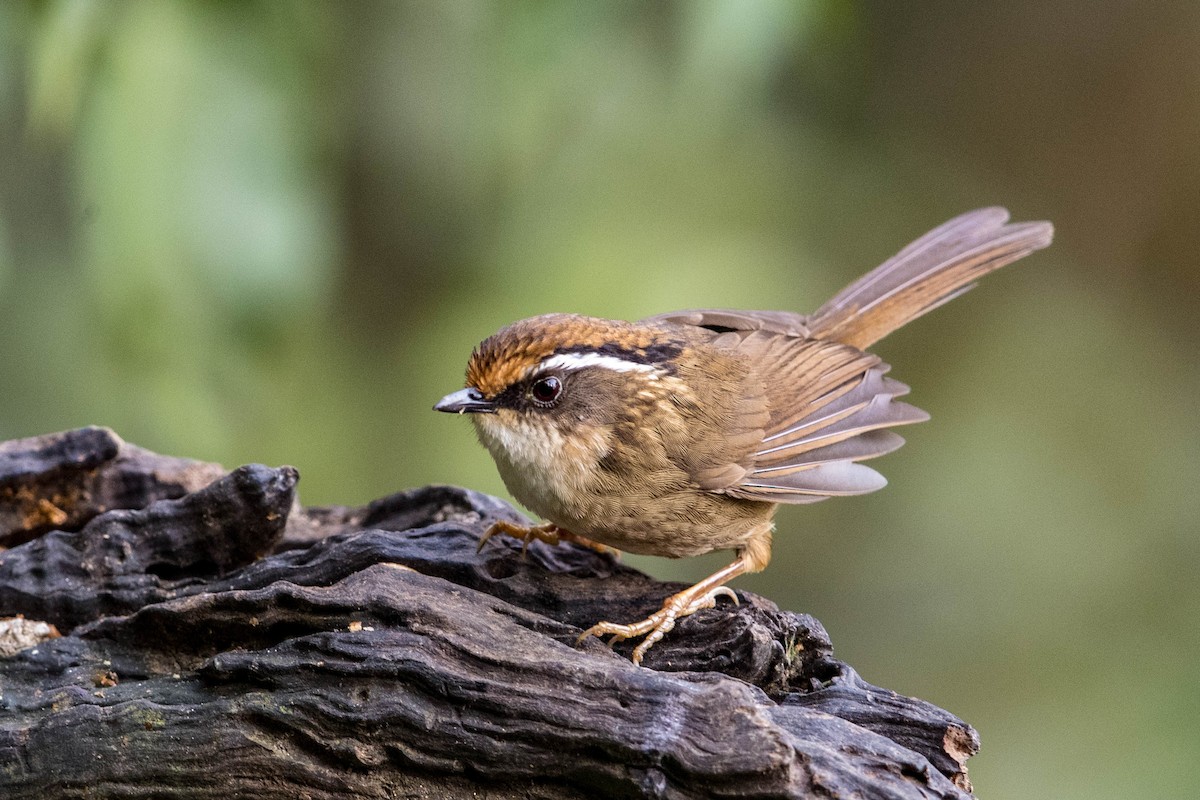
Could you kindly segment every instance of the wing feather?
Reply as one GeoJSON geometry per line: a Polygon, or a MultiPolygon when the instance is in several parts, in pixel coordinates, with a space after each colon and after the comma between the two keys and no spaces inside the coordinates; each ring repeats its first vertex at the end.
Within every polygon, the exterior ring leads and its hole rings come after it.
{"type": "Polygon", "coordinates": [[[766,475],[779,476],[805,470],[821,464],[839,461],[860,461],[887,454],[899,448],[904,442],[903,437],[893,431],[877,429],[863,432],[845,440],[807,451],[802,462],[784,462],[771,466],[758,466],[749,474],[753,477],[766,475]]]}
{"type": "Polygon", "coordinates": [[[889,368],[876,357],[840,343],[780,336],[756,330],[740,340],[738,347],[747,363],[754,363],[771,418],[759,437],[737,461],[741,470],[721,473],[730,481],[717,490],[734,497],[777,503],[806,503],[823,496],[858,494],[873,491],[886,484],[878,472],[854,463],[891,452],[903,443],[901,436],[883,429],[926,419],[925,412],[893,399],[908,393],[908,387],[883,375],[889,368]]]}
{"type": "Polygon", "coordinates": [[[886,485],[886,479],[875,470],[857,463],[843,461],[815,466],[804,472],[782,477],[764,477],[760,479],[747,479],[727,494],[748,499],[768,499],[764,495],[771,495],[770,503],[810,502],[813,496],[825,497],[863,494],[875,491],[886,485]],[[796,495],[800,496],[798,500],[790,499],[796,495]]]}
{"type": "Polygon", "coordinates": [[[1048,222],[1010,224],[1004,208],[983,208],[956,217],[909,244],[890,259],[840,292],[811,316],[788,312],[711,309],[686,310],[650,317],[644,323],[685,329],[687,337],[729,356],[722,371],[696,364],[702,379],[726,382],[730,370],[739,371],[738,398],[721,391],[707,412],[728,434],[721,443],[690,439],[678,460],[701,489],[744,499],[776,503],[812,503],[830,496],[870,493],[887,483],[879,473],[857,462],[892,452],[904,439],[887,428],[927,420],[927,413],[896,399],[908,393],[908,386],[884,376],[889,366],[863,349],[898,327],[969,290],[978,278],[1049,244],[1054,230],[1048,222]]]}
{"type": "Polygon", "coordinates": [[[906,403],[894,402],[888,395],[876,395],[870,402],[852,414],[833,423],[804,435],[756,452],[756,463],[763,464],[767,462],[790,461],[810,451],[837,443],[858,435],[883,428],[928,420],[928,413],[906,403]]]}

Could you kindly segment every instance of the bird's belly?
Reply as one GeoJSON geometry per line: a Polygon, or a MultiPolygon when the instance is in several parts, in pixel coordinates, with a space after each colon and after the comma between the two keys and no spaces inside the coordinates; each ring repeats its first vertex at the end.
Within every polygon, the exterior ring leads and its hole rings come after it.
{"type": "Polygon", "coordinates": [[[599,437],[592,439],[576,435],[567,443],[549,426],[525,431],[510,422],[500,426],[480,414],[477,423],[481,439],[492,455],[505,486],[520,503],[549,522],[593,540],[628,552],[669,557],[685,557],[719,550],[736,549],[774,513],[775,504],[741,500],[698,490],[680,469],[663,467],[640,481],[624,479],[599,467],[609,444],[599,437]]]}
{"type": "MultiPolygon", "coordinates": [[[[648,499],[636,499],[623,495],[594,498],[594,507],[600,510],[563,525],[579,534],[628,552],[676,558],[699,555],[715,551],[737,549],[773,515],[776,506],[762,503],[752,503],[689,489],[648,499]]],[[[637,494],[632,486],[629,494],[637,494]]]]}
{"type": "Polygon", "coordinates": [[[733,499],[687,488],[648,494],[646,486],[616,485],[593,481],[588,485],[581,475],[567,476],[562,470],[544,470],[497,458],[497,465],[507,488],[525,506],[548,521],[590,539],[627,552],[676,558],[738,548],[762,522],[771,518],[775,509],[774,505],[733,499]]]}

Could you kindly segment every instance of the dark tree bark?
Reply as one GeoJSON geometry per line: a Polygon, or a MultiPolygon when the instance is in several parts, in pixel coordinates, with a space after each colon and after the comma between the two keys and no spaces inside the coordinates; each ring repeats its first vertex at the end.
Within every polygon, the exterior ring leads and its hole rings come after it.
{"type": "Polygon", "coordinates": [[[0,660],[0,797],[426,797],[431,798],[764,797],[968,798],[965,762],[979,746],[971,726],[927,703],[872,686],[836,658],[821,623],[751,595],[685,619],[635,667],[627,645],[573,644],[581,629],[600,619],[640,619],[680,587],[655,581],[609,557],[571,545],[530,547],[494,540],[476,554],[476,542],[491,520],[523,518],[500,500],[448,486],[397,493],[363,508],[302,509],[293,502],[297,471],[250,465],[230,472],[133,448],[101,428],[0,444],[0,540],[15,545],[0,553],[0,614],[51,623],[62,633],[0,660]]]}

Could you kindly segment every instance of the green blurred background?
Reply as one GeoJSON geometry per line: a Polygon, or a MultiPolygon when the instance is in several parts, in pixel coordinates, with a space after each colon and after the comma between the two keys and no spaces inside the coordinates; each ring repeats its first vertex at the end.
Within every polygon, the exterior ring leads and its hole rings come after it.
{"type": "MultiPolygon", "coordinates": [[[[494,468],[464,420],[433,414],[431,404],[458,386],[471,346],[506,322],[555,309],[628,319],[694,305],[809,310],[920,233],[965,209],[996,203],[1058,225],[1056,244],[877,346],[935,421],[906,432],[910,446],[878,463],[892,483],[884,492],[781,512],[773,565],[738,584],[824,620],[842,656],[872,682],[933,700],[979,727],[984,747],[969,769],[984,798],[1192,797],[1200,749],[1200,439],[1197,435],[1200,253],[1200,4],[1018,0],[1002,3],[741,0],[737,2],[432,2],[412,3],[8,2],[0,5],[0,439],[101,423],[154,450],[225,463],[297,464],[305,502],[356,504],[408,486],[449,481],[504,495],[494,468]]],[[[662,577],[698,579],[727,558],[629,560],[662,577]]]]}

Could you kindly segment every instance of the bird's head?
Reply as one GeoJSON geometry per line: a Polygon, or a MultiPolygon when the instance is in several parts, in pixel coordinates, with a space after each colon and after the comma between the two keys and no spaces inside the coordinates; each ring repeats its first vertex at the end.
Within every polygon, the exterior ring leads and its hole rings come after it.
{"type": "Polygon", "coordinates": [[[481,440],[503,469],[503,462],[547,471],[572,461],[604,458],[623,425],[636,425],[641,412],[659,403],[675,373],[675,363],[682,346],[678,339],[659,327],[566,314],[552,314],[522,320],[507,326],[485,340],[474,350],[467,367],[465,388],[446,396],[433,407],[440,412],[471,414],[481,440]]]}

